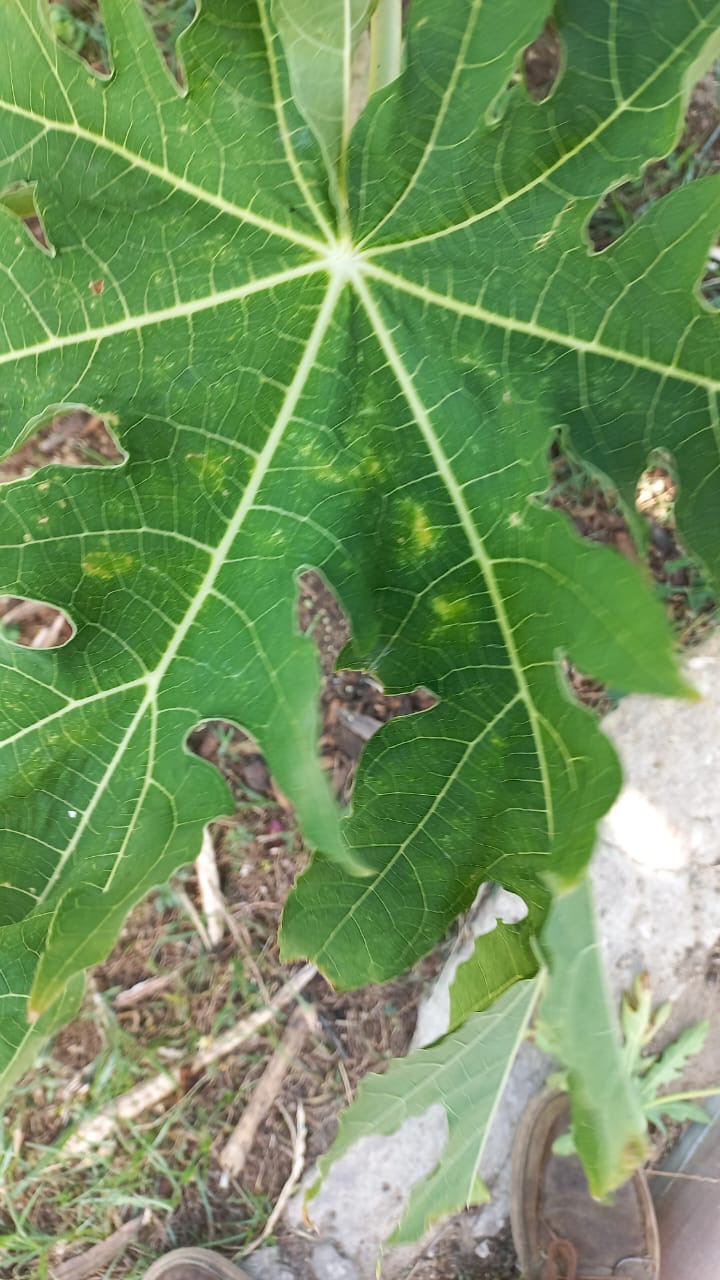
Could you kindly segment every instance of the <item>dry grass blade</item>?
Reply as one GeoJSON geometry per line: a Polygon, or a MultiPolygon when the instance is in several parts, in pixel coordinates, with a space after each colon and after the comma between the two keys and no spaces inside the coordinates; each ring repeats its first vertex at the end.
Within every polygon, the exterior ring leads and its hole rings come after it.
{"type": "Polygon", "coordinates": [[[256,1249],[269,1237],[282,1214],[302,1176],[305,1162],[307,1135],[307,1129],[303,1102],[298,1101],[293,1137],[293,1160],[290,1174],[262,1231],[242,1252],[241,1256],[246,1257],[256,1249]]]}
{"type": "Polygon", "coordinates": [[[146,1001],[165,991],[176,983],[178,977],[174,972],[151,977],[137,982],[125,990],[119,991],[113,1000],[113,1006],[115,1010],[122,1011],[134,1008],[146,1001]]]}
{"type": "Polygon", "coordinates": [[[215,948],[221,943],[224,936],[228,911],[222,893],[213,840],[210,832],[207,828],[204,833],[200,852],[195,863],[196,874],[202,907],[207,924],[207,933],[211,947],[215,948]]]}
{"type": "Polygon", "coordinates": [[[239,1121],[221,1152],[219,1162],[224,1172],[225,1179],[240,1177],[260,1126],[270,1110],[282,1086],[284,1078],[300,1051],[308,1032],[308,1017],[304,1009],[298,1009],[291,1017],[281,1040],[239,1121]]]}

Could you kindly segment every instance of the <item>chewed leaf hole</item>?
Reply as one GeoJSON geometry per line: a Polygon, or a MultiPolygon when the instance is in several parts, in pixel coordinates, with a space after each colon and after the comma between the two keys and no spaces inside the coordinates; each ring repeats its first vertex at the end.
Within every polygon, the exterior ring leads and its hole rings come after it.
{"type": "Polygon", "coordinates": [[[9,642],[30,648],[39,649],[59,648],[68,642],[74,634],[74,628],[68,617],[62,610],[45,603],[25,598],[11,597],[0,597],[0,637],[9,642]]]}
{"type": "MultiPolygon", "coordinates": [[[[716,73],[712,70],[697,83],[691,97],[682,134],[672,152],[661,160],[652,161],[643,168],[639,176],[623,183],[603,196],[589,219],[587,232],[592,250],[600,252],[614,242],[639,220],[650,206],[673,190],[695,179],[717,172],[720,165],[720,102],[718,98],[716,73]]],[[[715,249],[710,253],[700,288],[701,295],[712,305],[720,306],[720,253],[715,249]]]]}
{"type": "Polygon", "coordinates": [[[0,205],[13,215],[22,223],[32,240],[46,252],[50,252],[52,248],[45,229],[37,202],[35,184],[22,182],[14,184],[0,195],[0,205]]]}
{"type": "Polygon", "coordinates": [[[0,485],[31,475],[39,469],[53,463],[70,467],[117,466],[124,462],[126,456],[113,433],[102,418],[85,410],[75,410],[68,414],[56,417],[44,425],[17,450],[0,464],[0,485]]]}
{"type": "Polygon", "coordinates": [[[563,512],[571,521],[580,535],[594,542],[612,546],[631,559],[636,558],[634,542],[624,513],[612,488],[597,471],[585,465],[582,460],[564,452],[560,440],[552,446],[550,457],[550,485],[544,500],[552,508],[563,512]]]}
{"type": "Polygon", "coordinates": [[[427,710],[437,703],[437,697],[429,689],[419,688],[400,694],[386,694],[378,680],[369,672],[347,669],[336,671],[336,658],[350,638],[349,622],[337,598],[320,574],[309,569],[298,579],[298,618],[300,629],[311,635],[318,648],[323,676],[320,750],[322,763],[330,777],[335,794],[343,805],[349,803],[357,767],[365,744],[388,720],[427,710]]]}
{"type": "Polygon", "coordinates": [[[662,459],[658,458],[641,474],[636,491],[636,508],[645,518],[653,522],[666,525],[673,522],[675,501],[677,496],[677,483],[670,467],[662,464],[662,459]]]}
{"type": "MultiPolygon", "coordinates": [[[[93,71],[102,76],[110,74],[112,62],[108,33],[102,18],[101,7],[96,0],[49,0],[49,18],[52,31],[60,44],[84,60],[93,71]]],[[[170,70],[179,83],[183,82],[182,68],[176,50],[178,38],[191,22],[196,12],[195,0],[142,0],[142,6],[162,54],[170,70]]]]}
{"type": "MultiPolygon", "coordinates": [[[[320,713],[318,752],[339,806],[346,809],[350,801],[358,764],[366,744],[388,720],[427,710],[436,704],[437,697],[425,687],[394,695],[386,694],[377,679],[366,671],[335,669],[338,654],[348,642],[350,631],[348,620],[337,598],[320,574],[310,569],[298,577],[298,625],[317,645],[321,669],[320,713]]],[[[194,753],[214,764],[227,780],[237,805],[241,824],[249,814],[254,829],[260,821],[270,825],[261,834],[270,848],[286,848],[294,842],[300,848],[292,805],[273,779],[258,742],[237,724],[216,720],[202,723],[189,734],[188,747],[194,753]]],[[[239,840],[237,821],[227,829],[235,832],[233,839],[239,840]]]]}
{"type": "Polygon", "coordinates": [[[678,493],[678,485],[671,460],[660,454],[652,458],[651,465],[641,474],[636,493],[636,508],[649,524],[650,536],[648,564],[673,627],[683,645],[695,643],[704,638],[717,621],[717,604],[714,591],[701,565],[685,552],[675,525],[675,505],[678,493]]]}
{"type": "Polygon", "coordinates": [[[524,50],[520,64],[495,98],[485,114],[489,126],[500,124],[505,114],[513,94],[522,83],[528,95],[534,102],[542,102],[550,96],[561,73],[563,49],[561,40],[553,24],[549,21],[534,41],[524,50]]]}
{"type": "Polygon", "coordinates": [[[60,45],[79,56],[98,74],[105,76],[110,73],[110,61],[106,28],[103,22],[100,6],[96,0],[49,0],[49,22],[51,31],[60,45]]]}
{"type": "Polygon", "coordinates": [[[533,43],[526,48],[523,57],[523,71],[526,88],[530,96],[536,101],[543,101],[550,96],[559,77],[562,65],[563,48],[560,37],[552,22],[548,22],[541,33],[533,43]]]}

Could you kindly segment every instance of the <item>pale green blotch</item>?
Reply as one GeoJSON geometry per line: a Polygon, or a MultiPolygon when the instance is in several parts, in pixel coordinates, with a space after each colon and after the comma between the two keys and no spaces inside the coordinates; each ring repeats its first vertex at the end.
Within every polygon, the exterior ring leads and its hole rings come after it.
{"type": "Polygon", "coordinates": [[[201,453],[189,453],[185,455],[185,460],[190,470],[200,479],[205,490],[214,493],[225,492],[231,459],[230,455],[222,455],[216,452],[206,451],[201,453]]]}
{"type": "Polygon", "coordinates": [[[432,602],[432,610],[444,625],[450,625],[470,621],[472,614],[471,604],[464,596],[453,597],[445,596],[436,596],[432,602]]]}
{"type": "Polygon", "coordinates": [[[428,638],[429,642],[442,641],[456,628],[460,633],[457,638],[465,645],[474,643],[479,634],[477,619],[474,613],[472,603],[462,595],[453,596],[445,594],[435,597],[431,603],[432,611],[438,621],[430,630],[428,638]]]}
{"type": "Polygon", "coordinates": [[[381,459],[372,455],[365,457],[354,467],[350,470],[350,475],[357,480],[379,482],[386,480],[388,476],[387,468],[381,459]]]}
{"type": "Polygon", "coordinates": [[[439,531],[431,525],[427,512],[421,504],[409,499],[404,499],[400,504],[400,523],[406,531],[404,536],[398,537],[398,542],[405,547],[414,556],[422,557],[432,550],[439,538],[439,531]]]}
{"type": "Polygon", "coordinates": [[[130,553],[119,553],[112,551],[96,551],[88,554],[82,562],[82,569],[87,576],[98,578],[104,581],[110,581],[117,577],[127,574],[137,566],[138,561],[137,556],[130,553]]]}

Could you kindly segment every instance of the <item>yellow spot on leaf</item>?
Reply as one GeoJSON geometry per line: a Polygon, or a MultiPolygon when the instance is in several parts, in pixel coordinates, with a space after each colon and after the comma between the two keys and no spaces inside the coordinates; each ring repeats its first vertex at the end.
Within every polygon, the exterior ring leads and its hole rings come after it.
{"type": "Polygon", "coordinates": [[[409,502],[410,514],[410,528],[415,549],[420,553],[428,552],[437,541],[438,535],[437,530],[433,529],[428,519],[426,511],[418,504],[409,502]]]}
{"type": "Polygon", "coordinates": [[[89,554],[83,561],[82,566],[86,575],[106,581],[110,581],[129,572],[136,566],[137,557],[129,553],[120,553],[109,551],[97,551],[89,554]]]}
{"type": "Polygon", "coordinates": [[[447,625],[469,620],[471,616],[471,607],[469,601],[462,597],[451,598],[446,596],[437,596],[432,603],[433,611],[443,624],[447,625]]]}
{"type": "Polygon", "coordinates": [[[230,455],[223,455],[209,451],[201,453],[187,453],[185,459],[190,469],[200,479],[204,489],[209,492],[220,493],[225,487],[228,477],[229,465],[231,461],[230,455]]]}

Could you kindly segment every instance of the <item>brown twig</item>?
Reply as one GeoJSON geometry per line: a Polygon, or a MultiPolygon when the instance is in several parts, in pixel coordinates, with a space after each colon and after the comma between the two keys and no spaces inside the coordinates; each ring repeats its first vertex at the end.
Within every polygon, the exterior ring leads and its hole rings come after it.
{"type": "Polygon", "coordinates": [[[54,617],[51,621],[40,628],[36,633],[31,642],[30,647],[34,649],[48,648],[56,646],[59,642],[63,631],[66,625],[66,620],[65,616],[61,611],[57,611],[54,617]]]}
{"type": "MultiPolygon", "coordinates": [[[[8,626],[19,622],[30,616],[36,612],[39,606],[38,602],[34,600],[20,600],[2,614],[2,620],[4,624],[8,626]]],[[[12,600],[12,597],[0,597],[0,613],[6,602],[12,600]]]]}
{"type": "Polygon", "coordinates": [[[689,1174],[667,1170],[651,1169],[646,1169],[645,1172],[647,1177],[654,1177],[714,1184],[720,1184],[720,1178],[702,1175],[689,1174]]]}
{"type": "Polygon", "coordinates": [[[186,1066],[175,1066],[134,1087],[104,1107],[93,1117],[83,1122],[65,1144],[62,1154],[74,1157],[87,1155],[92,1148],[109,1140],[119,1125],[136,1118],[151,1108],[165,1102],[183,1088],[183,1076],[196,1077],[217,1060],[237,1050],[240,1046],[270,1023],[279,1011],[291,1004],[318,972],[313,966],[306,965],[290,978],[273,999],[272,1004],[250,1014],[224,1033],[207,1041],[186,1066]]]}
{"type": "Polygon", "coordinates": [[[144,979],[136,983],[131,987],[117,993],[113,1000],[113,1007],[118,1011],[133,1009],[138,1005],[164,991],[175,984],[178,976],[174,973],[168,973],[144,979]]]}
{"type": "Polygon", "coordinates": [[[304,1009],[297,1009],[291,1017],[281,1040],[252,1095],[251,1099],[220,1154],[219,1163],[224,1172],[224,1182],[240,1177],[260,1126],[270,1110],[282,1086],[285,1076],[299,1053],[308,1032],[308,1015],[304,1009]]]}
{"type": "Polygon", "coordinates": [[[150,1221],[152,1216],[150,1210],[146,1209],[143,1214],[124,1224],[104,1240],[83,1253],[72,1258],[52,1268],[51,1273],[52,1280],[87,1280],[105,1270],[129,1244],[139,1235],[141,1231],[150,1221]]]}

